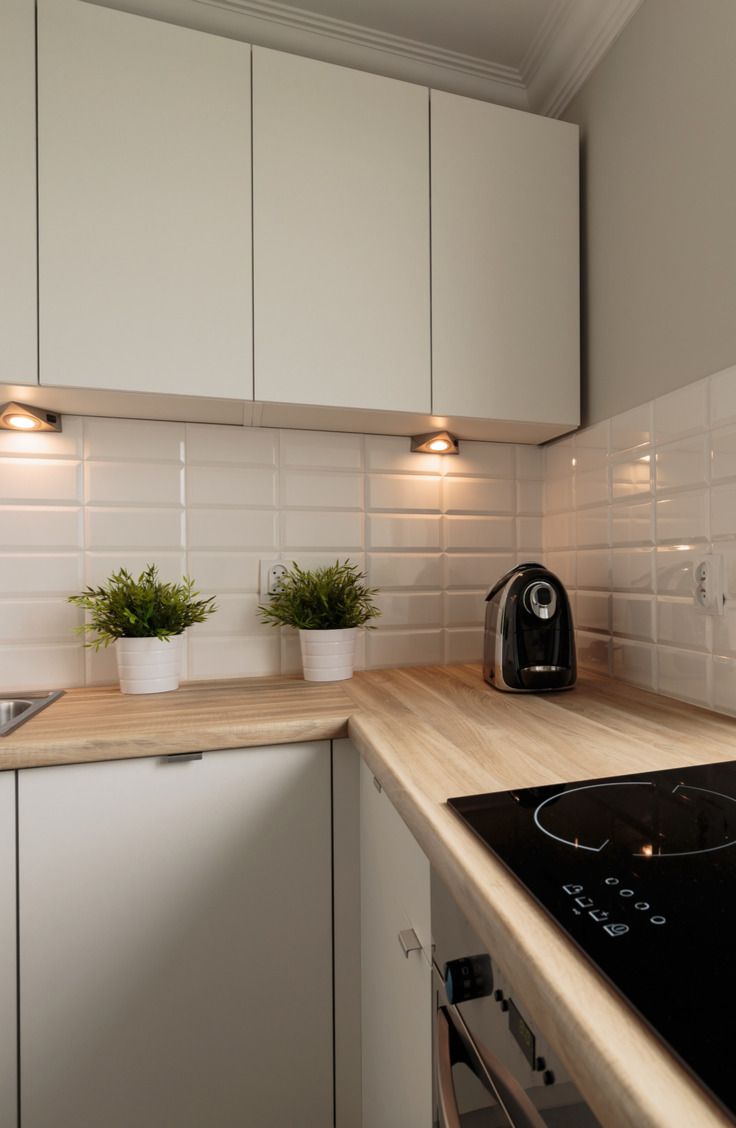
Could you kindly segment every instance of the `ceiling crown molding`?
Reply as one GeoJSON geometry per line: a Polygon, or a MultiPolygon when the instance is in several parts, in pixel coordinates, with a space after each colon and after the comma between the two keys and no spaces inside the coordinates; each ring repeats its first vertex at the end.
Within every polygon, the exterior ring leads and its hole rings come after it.
{"type": "Polygon", "coordinates": [[[417,62],[437,66],[497,84],[523,89],[524,83],[518,69],[487,60],[335,18],[288,5],[275,0],[196,0],[201,4],[219,8],[251,18],[313,35],[317,35],[352,45],[392,54],[417,62]]]}
{"type": "Polygon", "coordinates": [[[520,66],[520,76],[526,88],[530,110],[551,117],[559,116],[609,49],[641,4],[643,0],[608,0],[607,4],[599,0],[562,0],[542,25],[520,66]]]}

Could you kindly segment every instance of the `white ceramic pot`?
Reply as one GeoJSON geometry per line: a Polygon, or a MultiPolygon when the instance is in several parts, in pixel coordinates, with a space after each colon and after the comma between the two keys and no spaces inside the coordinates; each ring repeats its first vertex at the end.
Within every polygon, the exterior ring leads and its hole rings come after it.
{"type": "Polygon", "coordinates": [[[305,681],[332,681],[352,678],[358,628],[347,628],[330,630],[299,630],[304,676],[305,681]]]}
{"type": "Polygon", "coordinates": [[[177,635],[166,641],[155,638],[118,638],[115,643],[121,693],[138,694],[168,692],[178,689],[181,675],[183,652],[183,635],[177,635]]]}

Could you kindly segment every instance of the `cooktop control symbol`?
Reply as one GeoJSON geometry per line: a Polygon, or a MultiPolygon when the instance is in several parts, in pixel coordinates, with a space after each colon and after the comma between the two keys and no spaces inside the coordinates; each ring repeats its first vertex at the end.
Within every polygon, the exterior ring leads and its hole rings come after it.
{"type": "Polygon", "coordinates": [[[622,923],[613,923],[604,925],[604,931],[613,937],[624,935],[629,932],[629,926],[622,923]]]}
{"type": "Polygon", "coordinates": [[[657,925],[662,925],[666,923],[666,918],[659,915],[655,915],[650,918],[650,923],[657,925]]]}

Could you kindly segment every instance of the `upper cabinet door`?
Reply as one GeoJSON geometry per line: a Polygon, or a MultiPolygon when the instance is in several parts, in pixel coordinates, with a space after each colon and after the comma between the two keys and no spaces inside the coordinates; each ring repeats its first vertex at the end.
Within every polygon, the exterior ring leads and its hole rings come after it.
{"type": "Polygon", "coordinates": [[[579,423],[579,306],[578,131],[576,126],[453,95],[431,91],[433,367],[433,412],[440,414],[573,425],[579,423]]]}
{"type": "Polygon", "coordinates": [[[255,47],[253,51],[255,360],[255,396],[258,400],[417,412],[430,411],[428,90],[379,76],[255,47]]]}
{"type": "Polygon", "coordinates": [[[43,384],[252,399],[251,178],[250,155],[250,46],[76,0],[38,0],[40,371],[43,384]]]}
{"type": "Polygon", "coordinates": [[[2,200],[0,211],[0,383],[28,384],[37,383],[36,197],[35,112],[35,61],[34,0],[3,0],[0,4],[0,137],[2,141],[2,157],[0,163],[0,193],[2,200]]]}

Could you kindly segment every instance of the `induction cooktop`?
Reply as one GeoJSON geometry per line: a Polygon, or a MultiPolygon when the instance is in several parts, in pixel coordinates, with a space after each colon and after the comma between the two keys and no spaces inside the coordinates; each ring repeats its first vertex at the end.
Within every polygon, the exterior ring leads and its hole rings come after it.
{"type": "Polygon", "coordinates": [[[736,761],[450,799],[449,805],[507,867],[732,1116],[736,1116],[736,1075],[732,1026],[736,995],[736,761]]]}

